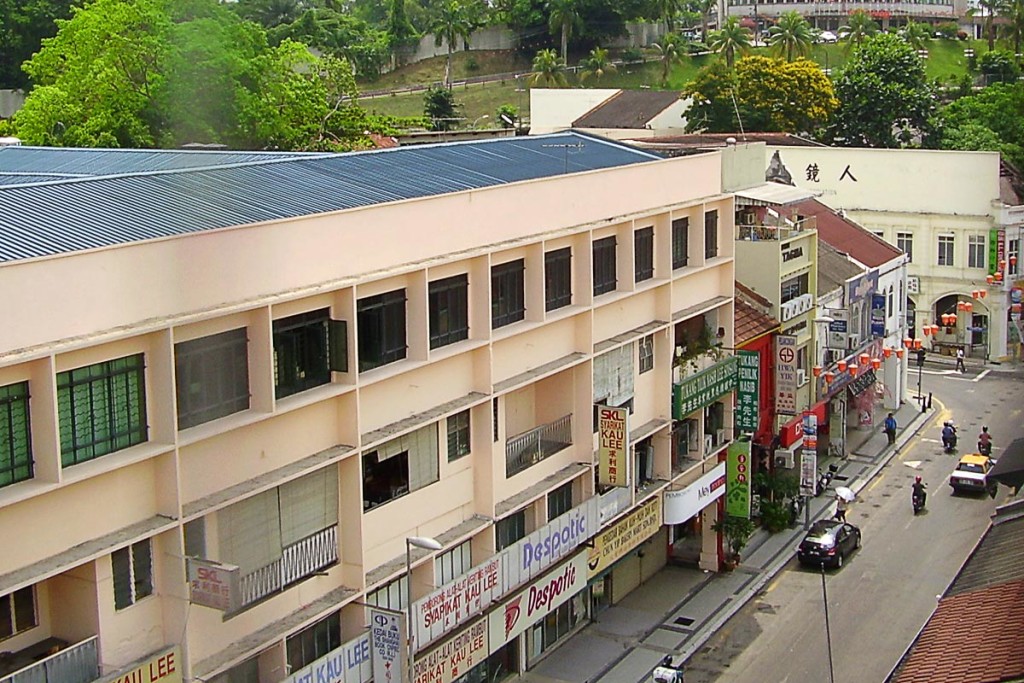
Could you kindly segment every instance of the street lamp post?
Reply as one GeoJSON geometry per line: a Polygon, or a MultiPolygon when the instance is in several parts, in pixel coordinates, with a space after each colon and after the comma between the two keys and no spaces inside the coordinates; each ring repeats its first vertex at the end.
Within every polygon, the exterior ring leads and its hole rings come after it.
{"type": "Polygon", "coordinates": [[[407,683],[414,683],[414,666],[415,656],[413,622],[412,580],[411,573],[411,558],[412,546],[430,551],[440,551],[443,546],[436,539],[429,537],[406,537],[406,570],[407,592],[407,683]]]}

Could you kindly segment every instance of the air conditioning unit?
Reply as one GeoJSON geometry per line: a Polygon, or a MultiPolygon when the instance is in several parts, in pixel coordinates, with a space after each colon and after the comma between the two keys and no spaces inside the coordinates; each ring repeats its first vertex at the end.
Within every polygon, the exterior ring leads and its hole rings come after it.
{"type": "Polygon", "coordinates": [[[714,448],[714,444],[713,435],[707,433],[704,438],[704,456],[712,452],[714,448]]]}
{"type": "Polygon", "coordinates": [[[855,350],[859,348],[862,342],[860,334],[856,333],[849,333],[848,336],[848,350],[855,350]]]}
{"type": "Polygon", "coordinates": [[[806,383],[806,370],[801,368],[796,369],[797,382],[797,386],[801,386],[806,383]]]}
{"type": "Polygon", "coordinates": [[[749,211],[740,213],[741,226],[753,226],[756,221],[756,216],[755,212],[749,211]]]}
{"type": "Polygon", "coordinates": [[[720,445],[724,444],[726,440],[726,433],[725,429],[718,429],[716,433],[716,444],[720,445]]]}
{"type": "Polygon", "coordinates": [[[774,455],[776,468],[780,468],[793,469],[795,466],[795,458],[794,451],[783,449],[776,450],[774,455]]]}

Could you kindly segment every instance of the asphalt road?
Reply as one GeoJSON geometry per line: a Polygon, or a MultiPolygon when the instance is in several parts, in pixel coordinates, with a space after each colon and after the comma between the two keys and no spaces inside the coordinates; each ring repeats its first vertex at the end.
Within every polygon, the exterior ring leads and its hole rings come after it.
{"type": "Polygon", "coordinates": [[[941,421],[952,417],[959,427],[961,452],[974,444],[981,425],[987,423],[995,439],[994,457],[998,458],[1000,446],[1024,434],[1024,372],[1001,369],[965,376],[941,367],[925,368],[922,380],[923,392],[933,391],[935,400],[932,421],[864,488],[848,514],[848,521],[862,527],[864,543],[841,570],[825,571],[834,678],[830,678],[821,572],[800,567],[794,559],[762,592],[731,619],[686,666],[687,683],[742,683],[828,681],[839,683],[883,681],[934,610],[938,596],[943,593],[986,528],[994,508],[1009,495],[1004,487],[995,498],[952,496],[947,482],[957,458],[942,453],[939,438],[941,421]],[[918,473],[930,487],[926,512],[914,517],[911,506],[910,486],[918,473]]]}

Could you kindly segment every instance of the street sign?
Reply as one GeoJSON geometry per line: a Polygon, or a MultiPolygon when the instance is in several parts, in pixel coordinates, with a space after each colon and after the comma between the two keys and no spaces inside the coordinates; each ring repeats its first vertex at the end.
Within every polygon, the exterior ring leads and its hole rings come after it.
{"type": "Polygon", "coordinates": [[[401,613],[395,611],[371,607],[369,611],[370,619],[370,631],[372,650],[373,674],[375,683],[404,683],[403,667],[405,659],[402,655],[407,653],[405,630],[403,626],[401,613]]]}

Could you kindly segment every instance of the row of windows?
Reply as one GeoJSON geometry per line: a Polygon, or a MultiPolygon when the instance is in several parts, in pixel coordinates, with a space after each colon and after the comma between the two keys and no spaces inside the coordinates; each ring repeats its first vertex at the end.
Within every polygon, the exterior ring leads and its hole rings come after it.
{"type": "MultiPolygon", "coordinates": [[[[983,235],[968,235],[968,251],[967,268],[986,268],[987,238],[983,235]]],[[[951,235],[940,235],[937,239],[937,266],[955,266],[955,237],[951,235]]],[[[898,232],[896,236],[896,247],[906,254],[911,263],[914,259],[914,246],[913,233],[907,232],[898,232]]]]}

